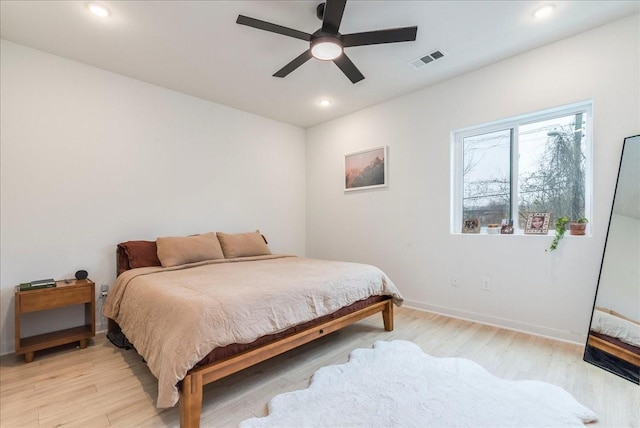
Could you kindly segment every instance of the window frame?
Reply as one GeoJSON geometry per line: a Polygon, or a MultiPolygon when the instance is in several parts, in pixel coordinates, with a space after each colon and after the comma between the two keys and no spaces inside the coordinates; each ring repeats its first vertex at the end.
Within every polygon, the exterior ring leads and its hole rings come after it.
{"type": "MultiPolygon", "coordinates": [[[[464,168],[463,149],[464,139],[470,137],[499,131],[510,130],[511,134],[510,155],[510,192],[511,202],[509,211],[514,224],[514,235],[524,235],[524,230],[519,228],[517,215],[519,198],[518,190],[519,178],[518,164],[519,154],[519,134],[518,130],[520,126],[565,116],[581,113],[585,115],[586,132],[584,132],[585,180],[585,215],[592,223],[592,200],[593,184],[592,180],[593,162],[593,146],[592,142],[593,134],[593,100],[588,100],[516,116],[487,123],[451,131],[451,143],[450,234],[462,234],[464,183],[463,172],[464,168]]],[[[484,225],[480,234],[486,234],[484,225]]]]}

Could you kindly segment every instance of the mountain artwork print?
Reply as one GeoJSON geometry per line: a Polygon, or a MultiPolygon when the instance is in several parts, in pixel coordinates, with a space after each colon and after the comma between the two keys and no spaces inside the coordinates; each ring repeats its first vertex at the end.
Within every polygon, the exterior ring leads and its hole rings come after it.
{"type": "Polygon", "coordinates": [[[345,191],[359,190],[383,187],[387,186],[386,150],[386,146],[365,150],[345,155],[345,191]]]}

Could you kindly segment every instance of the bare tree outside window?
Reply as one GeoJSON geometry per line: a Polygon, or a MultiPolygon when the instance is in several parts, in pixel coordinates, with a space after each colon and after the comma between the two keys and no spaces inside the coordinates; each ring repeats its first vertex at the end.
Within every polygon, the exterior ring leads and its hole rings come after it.
{"type": "Polygon", "coordinates": [[[526,219],[526,212],[552,212],[554,219],[564,216],[574,220],[585,216],[585,164],[584,123],[583,112],[573,116],[560,118],[555,126],[542,128],[539,132],[544,132],[546,140],[542,154],[538,159],[539,165],[536,170],[521,175],[519,180],[520,186],[518,211],[520,224],[526,219]]]}

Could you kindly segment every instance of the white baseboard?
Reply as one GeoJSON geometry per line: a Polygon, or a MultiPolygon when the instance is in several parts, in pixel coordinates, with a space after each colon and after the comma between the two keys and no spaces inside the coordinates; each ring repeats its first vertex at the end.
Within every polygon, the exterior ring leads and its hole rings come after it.
{"type": "Polygon", "coordinates": [[[501,318],[483,314],[465,311],[457,309],[432,305],[420,302],[410,301],[405,301],[403,305],[413,309],[431,312],[455,318],[493,326],[543,337],[575,344],[584,345],[586,342],[586,334],[550,328],[533,324],[524,323],[519,321],[501,318]]]}
{"type": "Polygon", "coordinates": [[[10,341],[12,342],[1,342],[0,345],[0,356],[2,355],[6,355],[14,352],[15,350],[15,345],[14,341],[10,341]]]}

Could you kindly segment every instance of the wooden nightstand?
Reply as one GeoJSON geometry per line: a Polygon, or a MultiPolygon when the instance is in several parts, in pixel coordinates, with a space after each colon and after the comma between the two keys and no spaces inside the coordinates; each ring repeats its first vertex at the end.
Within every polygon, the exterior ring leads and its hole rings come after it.
{"type": "Polygon", "coordinates": [[[16,285],[15,298],[15,350],[18,355],[24,354],[26,363],[32,362],[36,351],[78,341],[80,348],[87,348],[88,339],[95,336],[95,283],[89,279],[75,280],[56,281],[56,287],[25,291],[20,291],[16,285]],[[28,313],[81,304],[85,305],[84,325],[25,338],[21,338],[20,327],[20,317],[28,313]]]}

